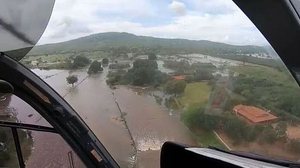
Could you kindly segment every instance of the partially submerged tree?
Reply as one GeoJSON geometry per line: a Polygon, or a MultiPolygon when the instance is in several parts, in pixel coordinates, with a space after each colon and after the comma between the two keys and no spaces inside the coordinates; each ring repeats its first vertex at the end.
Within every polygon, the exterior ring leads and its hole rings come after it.
{"type": "Polygon", "coordinates": [[[89,74],[93,74],[103,71],[103,69],[100,62],[96,61],[93,61],[89,68],[87,73],[89,74]]]}
{"type": "Polygon", "coordinates": [[[158,66],[156,62],[157,61],[150,60],[146,60],[138,59],[133,62],[133,66],[128,72],[126,76],[127,80],[134,85],[141,86],[145,85],[149,85],[157,83],[158,78],[156,78],[160,72],[159,70],[158,72],[158,66]]]}
{"type": "Polygon", "coordinates": [[[69,85],[70,84],[71,84],[73,88],[74,84],[78,81],[78,79],[76,75],[71,75],[66,78],[66,79],[69,85]]]}
{"type": "Polygon", "coordinates": [[[102,61],[103,66],[108,64],[109,62],[108,58],[103,58],[102,61]]]}
{"type": "Polygon", "coordinates": [[[148,59],[151,60],[156,60],[157,58],[157,56],[153,53],[149,53],[148,55],[148,59]]]}

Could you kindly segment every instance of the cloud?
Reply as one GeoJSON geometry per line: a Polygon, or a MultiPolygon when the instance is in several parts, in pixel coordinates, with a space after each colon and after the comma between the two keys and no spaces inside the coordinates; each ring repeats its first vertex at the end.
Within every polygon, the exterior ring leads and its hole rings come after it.
{"type": "Polygon", "coordinates": [[[186,7],[184,3],[177,1],[172,1],[170,5],[169,3],[169,9],[173,10],[171,11],[178,15],[185,15],[186,13],[186,7]]]}
{"type": "Polygon", "coordinates": [[[219,15],[222,14],[228,14],[237,11],[239,11],[239,8],[230,0],[187,0],[187,1],[193,9],[194,10],[200,12],[198,13],[209,14],[219,15]]]}
{"type": "Polygon", "coordinates": [[[51,43],[64,41],[95,33],[108,32],[126,32],[133,33],[137,35],[142,35],[167,38],[181,38],[195,40],[208,40],[233,44],[243,44],[265,45],[267,42],[261,34],[244,14],[239,9],[232,1],[222,0],[210,0],[209,3],[205,0],[199,0],[173,1],[171,2],[156,0],[149,1],[145,0],[112,0],[108,1],[88,0],[83,1],[73,0],[61,0],[56,2],[53,13],[47,28],[43,36],[39,42],[39,44],[51,43]],[[170,10],[176,14],[177,15],[171,15],[170,10]]]}

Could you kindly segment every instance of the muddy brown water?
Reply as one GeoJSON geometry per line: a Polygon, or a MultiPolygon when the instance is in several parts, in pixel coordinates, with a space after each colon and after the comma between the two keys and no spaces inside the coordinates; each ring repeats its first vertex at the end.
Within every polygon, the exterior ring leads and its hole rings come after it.
{"type": "MultiPolygon", "coordinates": [[[[88,77],[84,70],[72,72],[74,74],[78,75],[80,84],[73,88],[66,83],[66,78],[69,74],[69,71],[59,70],[47,70],[49,71],[33,70],[70,103],[99,139],[105,146],[121,167],[139,167],[143,168],[150,167],[159,167],[160,148],[165,141],[175,141],[186,144],[195,145],[195,141],[192,138],[189,131],[177,117],[170,116],[168,110],[156,103],[154,99],[146,95],[140,94],[126,86],[119,86],[114,90],[110,89],[106,84],[106,80],[107,68],[100,74],[88,77]],[[120,105],[121,113],[117,105],[120,105]],[[126,119],[126,126],[123,119],[126,119]]],[[[63,149],[64,143],[59,138],[43,133],[33,133],[34,140],[32,154],[27,163],[45,162],[40,157],[42,152],[48,150],[48,158],[52,155],[59,155],[60,152],[65,158],[70,148],[63,149]],[[53,143],[57,150],[51,150],[48,145],[53,143]]],[[[21,120],[28,120],[28,122],[38,121],[39,115],[28,118],[28,115],[32,109],[23,108],[23,114],[17,117],[21,120]]],[[[47,125],[46,121],[40,120],[36,123],[47,125]]],[[[15,97],[10,104],[16,104],[17,100],[15,97]]],[[[53,166],[56,167],[66,167],[68,162],[61,166],[53,166]]],[[[76,167],[82,167],[78,162],[76,167]]]]}

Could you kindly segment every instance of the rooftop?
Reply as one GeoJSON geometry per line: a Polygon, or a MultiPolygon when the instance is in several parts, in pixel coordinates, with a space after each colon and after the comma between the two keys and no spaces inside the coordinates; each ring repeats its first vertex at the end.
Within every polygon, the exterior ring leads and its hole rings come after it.
{"type": "Polygon", "coordinates": [[[185,78],[185,75],[176,75],[171,77],[175,80],[185,80],[186,76],[185,78]]]}
{"type": "Polygon", "coordinates": [[[269,112],[266,111],[262,109],[253,106],[239,105],[238,105],[233,108],[233,111],[244,117],[253,123],[260,123],[262,122],[271,121],[276,119],[279,118],[269,112]]]}

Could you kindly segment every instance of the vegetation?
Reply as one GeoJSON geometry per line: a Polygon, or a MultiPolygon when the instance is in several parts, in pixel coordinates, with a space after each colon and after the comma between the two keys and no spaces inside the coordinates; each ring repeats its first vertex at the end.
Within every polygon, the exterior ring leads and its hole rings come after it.
{"type": "Polygon", "coordinates": [[[146,54],[150,52],[154,52],[157,54],[180,54],[197,53],[214,56],[223,57],[229,57],[235,59],[239,59],[244,58],[244,54],[253,54],[257,53],[262,54],[268,54],[265,48],[257,46],[238,46],[208,41],[203,40],[199,41],[180,39],[167,39],[139,36],[127,33],[121,33],[111,32],[109,33],[101,33],[88,36],[62,43],[56,44],[44,45],[35,47],[31,53],[34,55],[50,54],[57,53],[79,52],[86,51],[93,51],[100,50],[110,52],[108,51],[113,51],[112,55],[116,57],[126,55],[122,53],[140,53],[146,54]]]}
{"type": "Polygon", "coordinates": [[[206,83],[208,82],[197,82],[193,83],[188,83],[185,89],[184,93],[180,99],[181,104],[182,104],[187,107],[197,107],[207,102],[211,91],[211,87],[206,83]]]}
{"type": "Polygon", "coordinates": [[[163,65],[164,67],[175,70],[176,73],[179,74],[184,74],[188,73],[189,68],[190,70],[190,65],[187,61],[181,60],[183,61],[166,60],[163,65]]]}
{"type": "Polygon", "coordinates": [[[146,60],[138,59],[133,62],[133,67],[127,71],[124,75],[124,73],[112,73],[108,76],[109,78],[107,81],[108,84],[121,84],[119,83],[126,84],[130,84],[138,86],[143,86],[147,85],[158,86],[161,84],[166,82],[167,78],[168,78],[166,74],[164,74],[158,70],[158,66],[155,60],[146,60]]]}
{"type": "MultiPolygon", "coordinates": [[[[231,94],[223,94],[228,97],[223,100],[227,102],[223,112],[217,115],[211,112],[208,105],[205,109],[206,104],[203,104],[203,101],[196,102],[182,114],[182,119],[187,126],[191,129],[197,129],[209,131],[216,130],[222,131],[236,143],[257,141],[261,143],[273,143],[276,141],[281,140],[285,141],[287,137],[286,133],[287,127],[287,123],[292,120],[299,122],[297,118],[291,116],[299,116],[300,106],[294,101],[300,98],[298,92],[297,93],[298,88],[293,80],[288,76],[286,72],[267,67],[259,66],[243,66],[239,67],[234,67],[232,71],[240,74],[237,76],[230,76],[229,79],[233,82],[232,85],[228,82],[224,89],[224,82],[220,82],[224,91],[231,94]],[[254,105],[263,108],[269,109],[278,116],[280,116],[281,121],[272,126],[267,124],[261,125],[250,125],[246,122],[238,118],[231,113],[233,106],[241,103],[244,104],[254,105]]],[[[182,104],[190,104],[188,100],[200,100],[196,96],[204,93],[196,93],[196,88],[199,87],[194,83],[190,83],[185,90],[185,93],[181,99],[182,104]],[[191,96],[194,92],[195,97],[191,96]],[[194,87],[189,88],[194,85],[194,87]]],[[[217,93],[219,98],[221,92],[214,91],[220,88],[217,83],[213,87],[213,92],[210,94],[217,93]]],[[[207,91],[207,98],[210,92],[211,91],[207,91]]]]}
{"type": "Polygon", "coordinates": [[[206,109],[202,107],[197,108],[190,108],[182,114],[182,119],[185,124],[192,130],[197,129],[201,129],[210,132],[216,130],[223,131],[229,137],[233,140],[236,145],[242,142],[252,142],[258,139],[262,143],[273,143],[280,138],[274,129],[269,125],[250,125],[234,116],[228,115],[230,116],[221,116],[213,115],[206,111],[206,109]]]}
{"type": "Polygon", "coordinates": [[[163,66],[167,68],[175,70],[175,74],[181,74],[179,75],[185,74],[186,76],[186,80],[189,82],[197,82],[205,80],[209,80],[213,79],[213,75],[212,75],[216,70],[218,68],[211,63],[194,63],[190,65],[188,62],[188,61],[183,60],[179,61],[167,60],[169,61],[164,61],[164,62],[163,66]]]}
{"type": "Polygon", "coordinates": [[[277,70],[272,68],[258,66],[245,66],[239,67],[233,69],[234,71],[239,73],[239,76],[233,78],[233,92],[245,98],[248,104],[255,104],[256,106],[260,106],[270,110],[277,115],[287,119],[295,120],[295,118],[291,118],[290,115],[300,117],[300,106],[297,102],[300,98],[300,94],[298,91],[299,89],[295,82],[288,73],[277,70]]]}
{"type": "Polygon", "coordinates": [[[207,131],[211,131],[217,128],[220,120],[215,116],[205,114],[205,109],[201,107],[202,108],[192,108],[188,109],[184,114],[183,112],[182,119],[183,121],[189,128],[194,129],[199,128],[203,129],[207,131]]]}
{"type": "Polygon", "coordinates": [[[74,85],[78,80],[78,77],[75,75],[71,75],[66,78],[68,84],[71,84],[73,87],[74,85]]]}
{"type": "Polygon", "coordinates": [[[81,68],[87,66],[90,62],[91,61],[87,58],[83,56],[76,56],[73,61],[72,65],[70,66],[74,69],[81,68]]]}
{"type": "Polygon", "coordinates": [[[103,71],[103,69],[100,62],[96,61],[93,61],[90,66],[87,73],[90,74],[95,74],[99,72],[103,71]]]}
{"type": "Polygon", "coordinates": [[[133,66],[128,72],[125,76],[125,77],[129,84],[131,84],[139,86],[148,85],[152,85],[157,86],[166,81],[166,76],[158,70],[158,66],[155,60],[146,60],[138,59],[133,62],[133,66]]]}
{"type": "Polygon", "coordinates": [[[156,60],[157,58],[157,56],[153,53],[149,53],[148,56],[148,60],[156,60]]]}
{"type": "Polygon", "coordinates": [[[166,84],[164,89],[166,93],[170,94],[174,94],[175,96],[175,97],[180,94],[183,93],[186,87],[186,82],[183,80],[169,80],[166,84]]]}
{"type": "MultiPolygon", "coordinates": [[[[201,135],[207,133],[213,142],[215,139],[211,131],[216,130],[226,134],[231,139],[236,141],[233,143],[250,142],[273,143],[279,140],[287,140],[286,135],[287,123],[295,122],[300,123],[300,106],[298,102],[300,95],[298,87],[282,65],[275,59],[266,59],[253,57],[250,55],[265,56],[269,56],[265,48],[256,46],[237,46],[211,42],[207,41],[196,41],[177,39],[165,39],[137,36],[126,33],[103,33],[82,38],[62,43],[59,46],[54,44],[47,46],[47,53],[58,55],[63,55],[59,53],[67,53],[65,57],[57,57],[53,62],[57,63],[50,66],[58,67],[81,68],[87,66],[90,62],[87,56],[90,53],[95,53],[101,50],[101,54],[102,65],[107,65],[109,61],[108,58],[115,63],[108,65],[110,70],[107,81],[108,85],[127,84],[141,86],[161,86],[165,92],[174,96],[167,95],[164,102],[167,107],[185,107],[182,116],[182,120],[188,127],[194,131],[199,131],[201,135]],[[259,126],[250,125],[234,115],[231,114],[232,108],[238,104],[253,105],[270,111],[280,118],[280,122],[272,125],[267,124],[259,126]],[[228,68],[225,61],[223,68],[210,63],[190,63],[195,61],[186,54],[197,53],[223,58],[237,60],[243,62],[243,66],[237,66],[228,68]],[[163,67],[175,70],[174,75],[184,75],[186,81],[169,80],[169,76],[159,71],[157,63],[157,55],[161,55],[160,58],[165,56],[163,67]],[[216,76],[215,73],[223,70],[231,70],[229,77],[225,76],[216,76]],[[118,63],[119,58],[133,60],[132,68],[129,63],[118,63]],[[213,99],[219,99],[218,101],[224,104],[214,107],[213,99]],[[148,55],[148,59],[144,60],[135,57],[148,55]],[[175,54],[179,61],[171,60],[165,60],[173,57],[175,54]],[[221,113],[213,113],[217,109],[221,113]],[[70,51],[73,53],[68,55],[70,51]]],[[[87,72],[90,74],[102,71],[101,62],[94,61],[87,72]]],[[[40,66],[47,63],[43,58],[52,59],[45,56],[36,56],[40,66]]],[[[35,48],[33,53],[42,54],[46,51],[45,46],[35,48]]],[[[288,141],[289,146],[297,146],[297,142],[288,141]]],[[[72,81],[66,80],[72,85],[77,82],[77,78],[72,81]]],[[[160,104],[163,100],[157,96],[156,101],[160,104]]],[[[26,62],[30,64],[30,58],[26,62]]],[[[202,142],[207,141],[202,139],[202,142]]]]}
{"type": "Polygon", "coordinates": [[[107,58],[103,58],[102,61],[103,66],[106,65],[108,65],[109,61],[109,59],[107,58]]]}
{"type": "Polygon", "coordinates": [[[196,69],[194,73],[193,72],[193,76],[190,79],[190,81],[196,81],[196,82],[205,80],[209,80],[213,79],[213,77],[212,72],[207,69],[197,68],[199,69],[196,69]]]}
{"type": "Polygon", "coordinates": [[[109,67],[109,69],[123,69],[130,68],[130,64],[126,63],[113,63],[115,64],[110,64],[109,67]]]}
{"type": "Polygon", "coordinates": [[[124,76],[127,72],[128,71],[122,70],[117,70],[116,72],[112,71],[108,73],[110,74],[107,75],[108,78],[106,82],[109,85],[125,84],[127,83],[123,80],[124,76]]]}

